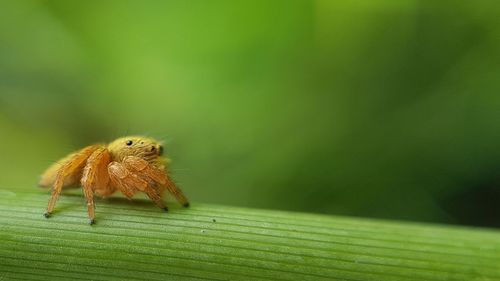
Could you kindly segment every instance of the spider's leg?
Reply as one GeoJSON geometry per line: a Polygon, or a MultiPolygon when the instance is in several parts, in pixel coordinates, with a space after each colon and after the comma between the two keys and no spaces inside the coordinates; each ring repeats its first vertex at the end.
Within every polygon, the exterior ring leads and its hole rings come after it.
{"type": "Polygon", "coordinates": [[[180,188],[169,178],[167,178],[167,181],[165,187],[174,195],[178,202],[182,204],[182,206],[187,208],[190,204],[188,200],[182,192],[180,188]]]}
{"type": "Polygon", "coordinates": [[[126,168],[138,174],[143,175],[148,178],[152,180],[161,186],[166,187],[185,208],[189,206],[188,200],[181,191],[170,178],[165,171],[156,167],[145,160],[141,158],[134,156],[129,156],[124,158],[123,162],[126,168]]]}
{"type": "Polygon", "coordinates": [[[136,187],[143,186],[147,185],[147,182],[131,174],[123,165],[118,162],[113,161],[108,166],[108,172],[110,180],[110,184],[119,190],[128,198],[132,198],[137,191],[136,187]]]}
{"type": "Polygon", "coordinates": [[[168,211],[168,207],[167,207],[162,199],[161,195],[159,194],[157,190],[156,190],[148,184],[148,186],[143,190],[142,191],[146,193],[151,200],[161,209],[165,211],[168,211]]]}
{"type": "Polygon", "coordinates": [[[151,188],[150,183],[140,177],[135,173],[127,169],[122,163],[116,162],[111,162],[108,167],[110,179],[114,186],[124,193],[129,198],[133,196],[136,191],[143,191],[148,195],[150,199],[154,201],[161,209],[168,210],[157,191],[152,187],[151,188]]]}
{"type": "Polygon", "coordinates": [[[84,148],[81,150],[71,155],[71,156],[58,170],[53,185],[51,197],[49,200],[47,210],[43,215],[48,218],[51,214],[54,208],[63,186],[65,182],[68,178],[72,178],[81,173],[84,166],[87,160],[94,151],[100,147],[100,145],[93,145],[84,148]]]}
{"type": "Polygon", "coordinates": [[[87,161],[82,173],[81,183],[83,188],[83,192],[87,201],[87,208],[89,219],[89,223],[92,224],[95,222],[95,209],[93,197],[94,197],[94,190],[101,188],[106,188],[107,184],[108,186],[109,178],[107,168],[110,161],[110,155],[107,149],[102,147],[94,151],[87,161]]]}
{"type": "MultiPolygon", "coordinates": [[[[38,184],[40,187],[48,187],[53,186],[54,183],[57,177],[58,172],[61,168],[61,167],[69,162],[75,155],[75,153],[72,153],[54,163],[45,170],[41,176],[39,181],[38,184]]],[[[63,186],[63,187],[67,185],[72,185],[79,181],[77,180],[79,179],[76,180],[70,177],[69,177],[65,179],[63,186]]]]}

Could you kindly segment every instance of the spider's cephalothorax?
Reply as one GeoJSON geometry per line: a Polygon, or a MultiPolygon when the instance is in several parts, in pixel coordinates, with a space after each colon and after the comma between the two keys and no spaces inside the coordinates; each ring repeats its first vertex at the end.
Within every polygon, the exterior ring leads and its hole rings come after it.
{"type": "Polygon", "coordinates": [[[189,206],[188,201],[181,191],[169,177],[166,168],[166,159],[162,157],[163,151],[162,145],[153,139],[139,136],[131,136],[117,139],[108,145],[96,144],[84,148],[63,158],[48,168],[42,175],[39,185],[44,187],[53,186],[52,193],[45,216],[50,217],[59,195],[64,187],[74,186],[80,183],[87,201],[89,218],[92,225],[95,221],[93,195],[108,196],[119,190],[130,199],[138,191],[145,192],[161,209],[168,210],[162,199],[162,192],[166,189],[170,191],[183,206],[189,206]]]}
{"type": "Polygon", "coordinates": [[[112,142],[108,145],[108,149],[111,155],[112,161],[122,161],[125,157],[130,156],[136,156],[145,160],[153,164],[162,159],[160,156],[163,154],[163,148],[161,144],[155,140],[141,137],[136,137],[128,137],[120,138],[112,142]]]}

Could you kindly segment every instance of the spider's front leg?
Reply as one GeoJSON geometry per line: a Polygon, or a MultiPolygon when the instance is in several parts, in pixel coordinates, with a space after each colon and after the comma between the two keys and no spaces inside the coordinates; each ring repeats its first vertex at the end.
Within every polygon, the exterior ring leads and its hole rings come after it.
{"type": "Polygon", "coordinates": [[[47,209],[44,215],[47,219],[52,213],[59,196],[65,183],[69,179],[75,178],[76,176],[81,174],[82,170],[91,154],[101,146],[97,145],[93,145],[84,148],[81,150],[65,158],[59,169],[55,169],[52,167],[47,170],[42,176],[42,181],[44,185],[53,180],[50,178],[54,178],[53,186],[51,196],[48,203],[47,209]],[[51,175],[56,172],[55,176],[51,175]]]}
{"type": "Polygon", "coordinates": [[[189,203],[187,199],[182,192],[168,176],[166,172],[162,169],[160,169],[141,158],[134,156],[128,156],[124,158],[123,163],[127,169],[133,171],[137,174],[141,175],[149,181],[152,181],[158,184],[159,186],[164,187],[169,190],[181,204],[185,207],[189,207],[189,203]]]}
{"type": "Polygon", "coordinates": [[[109,180],[108,172],[107,171],[107,167],[110,161],[110,154],[106,148],[102,147],[93,152],[91,156],[88,158],[87,163],[83,171],[81,182],[83,188],[83,192],[85,196],[87,203],[87,208],[89,219],[89,224],[94,224],[95,220],[94,191],[98,189],[103,189],[107,188],[109,180]]]}
{"type": "Polygon", "coordinates": [[[141,191],[146,193],[150,199],[154,201],[158,207],[166,211],[169,210],[168,209],[162,200],[160,194],[151,186],[149,182],[143,179],[135,173],[129,170],[124,164],[117,162],[111,162],[108,167],[108,171],[111,182],[114,186],[118,189],[126,196],[130,198],[134,195],[136,191],[141,191]]]}

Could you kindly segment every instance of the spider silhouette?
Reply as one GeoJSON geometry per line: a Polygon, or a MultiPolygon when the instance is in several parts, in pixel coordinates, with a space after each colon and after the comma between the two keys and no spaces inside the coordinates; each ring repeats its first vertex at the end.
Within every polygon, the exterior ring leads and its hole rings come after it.
{"type": "Polygon", "coordinates": [[[169,211],[162,199],[162,194],[165,189],[172,193],[179,202],[185,207],[189,207],[189,202],[182,192],[169,177],[166,168],[167,161],[163,156],[163,146],[156,140],[140,136],[130,136],[117,139],[107,145],[101,144],[90,145],[61,159],[52,165],[42,174],[39,185],[43,187],[52,186],[52,192],[45,215],[46,219],[51,216],[62,189],[69,187],[76,186],[80,183],[87,202],[87,208],[90,225],[95,223],[95,217],[94,194],[104,197],[108,196],[118,191],[122,192],[126,197],[132,198],[137,191],[143,192],[163,210],[169,211]]]}

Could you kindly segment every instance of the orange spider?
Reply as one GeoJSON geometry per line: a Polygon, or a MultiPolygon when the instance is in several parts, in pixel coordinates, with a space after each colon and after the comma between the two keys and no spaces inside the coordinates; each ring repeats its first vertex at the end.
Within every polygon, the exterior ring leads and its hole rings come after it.
{"type": "Polygon", "coordinates": [[[118,190],[123,193],[126,197],[130,198],[138,191],[142,191],[163,210],[168,211],[168,209],[162,200],[162,192],[167,188],[185,208],[189,206],[189,202],[182,192],[167,175],[165,166],[166,160],[162,157],[163,149],[160,143],[150,138],[138,136],[131,136],[118,139],[107,145],[99,144],[88,146],[65,157],[49,167],[42,175],[39,185],[43,187],[53,186],[51,197],[48,203],[47,211],[43,214],[46,218],[50,217],[56,202],[63,188],[77,185],[80,181],[87,203],[87,207],[90,225],[95,223],[94,193],[101,196],[109,196],[118,190]]]}

